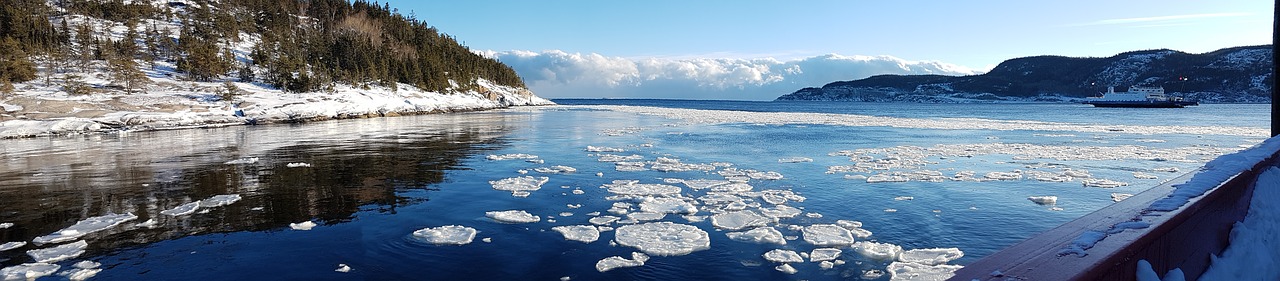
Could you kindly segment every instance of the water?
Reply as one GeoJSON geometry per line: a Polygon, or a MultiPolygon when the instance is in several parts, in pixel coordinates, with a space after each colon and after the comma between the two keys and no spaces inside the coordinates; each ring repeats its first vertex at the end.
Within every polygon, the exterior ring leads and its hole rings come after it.
{"type": "MultiPolygon", "coordinates": [[[[1115,132],[992,130],[802,124],[706,123],[585,106],[566,106],[469,113],[335,121],[308,124],[201,129],[3,141],[0,169],[0,222],[15,225],[0,231],[0,242],[29,241],[97,215],[131,212],[140,218],[84,237],[90,246],[84,255],[58,263],[65,268],[82,259],[100,262],[104,270],[92,280],[256,279],[385,280],[555,280],[566,276],[576,280],[701,280],[856,279],[868,270],[884,270],[889,262],[872,260],[841,246],[844,264],[825,271],[816,263],[795,263],[796,275],[779,272],[760,255],[777,248],[807,252],[815,248],[789,227],[857,220],[874,235],[867,239],[912,249],[957,247],[965,254],[950,264],[967,264],[1027,237],[1111,204],[1111,193],[1135,193],[1194,169],[1210,158],[1262,140],[1262,135],[1210,135],[1194,131],[1149,135],[1115,132]],[[617,230],[601,232],[599,240],[589,243],[567,240],[550,228],[562,225],[588,225],[591,211],[605,214],[617,200],[601,186],[618,179],[663,184],[665,179],[723,179],[724,162],[736,168],[778,172],[783,180],[750,179],[754,190],[791,190],[806,199],[784,203],[805,213],[778,221],[776,228],[791,239],[783,246],[732,241],[708,220],[693,222],[674,214],[661,220],[693,226],[708,233],[711,248],[679,256],[653,256],[644,266],[596,272],[595,262],[610,256],[630,257],[635,248],[609,245],[617,230]],[[616,171],[614,163],[596,161],[600,153],[586,151],[587,146],[623,148],[607,154],[678,158],[683,163],[722,163],[713,171],[616,171]],[[1092,177],[1129,183],[1115,188],[1084,187],[1081,180],[1046,182],[1031,179],[981,182],[949,180],[957,172],[972,171],[978,179],[990,172],[1043,171],[1060,173],[1065,168],[1088,171],[1092,177]],[[433,245],[411,237],[416,229],[458,224],[479,230],[474,242],[464,245],[433,245]],[[856,165],[848,156],[833,155],[858,149],[885,149],[859,152],[868,159],[917,159],[923,162],[881,170],[827,173],[830,167],[856,165]],[[162,216],[158,212],[219,194],[240,194],[243,200],[184,216],[162,216]],[[525,198],[492,188],[490,181],[526,175],[550,180],[525,198]],[[948,180],[875,183],[851,176],[936,171],[948,180]],[[542,217],[536,224],[503,224],[485,217],[485,211],[522,210],[542,217]],[[544,163],[487,160],[486,156],[514,153],[536,154],[544,163]],[[544,174],[533,169],[557,165],[576,167],[574,174],[544,174]],[[1058,195],[1055,206],[1036,205],[1027,196],[1058,195]],[[292,230],[287,225],[310,220],[320,224],[310,231],[292,230]],[[781,163],[779,158],[806,157],[813,162],[781,163]],[[150,218],[159,221],[153,229],[134,225],[150,218]],[[226,162],[253,157],[259,160],[244,165],[226,162]],[[1134,172],[1155,175],[1158,179],[1135,179],[1134,172]],[[334,272],[340,263],[350,265],[351,272],[334,272]],[[311,167],[288,167],[288,163],[309,163],[311,167]],[[992,144],[1030,144],[1013,148],[992,144]]],[[[728,114],[750,119],[751,113],[800,112],[877,115],[963,123],[973,118],[1111,125],[1266,128],[1268,105],[1207,105],[1182,109],[1100,109],[1068,104],[921,104],[619,100],[563,100],[562,104],[613,104],[746,111],[728,114]]],[[[43,247],[29,245],[0,253],[2,267],[31,262],[24,251],[43,247]]],[[[675,183],[687,198],[707,194],[675,183]]],[[[715,207],[697,205],[705,217],[715,207]]],[[[751,200],[771,208],[759,196],[751,200]]]]}

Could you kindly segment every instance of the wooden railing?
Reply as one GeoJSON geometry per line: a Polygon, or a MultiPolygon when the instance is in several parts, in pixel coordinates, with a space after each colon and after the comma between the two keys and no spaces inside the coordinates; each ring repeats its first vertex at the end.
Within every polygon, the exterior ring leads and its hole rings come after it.
{"type": "Polygon", "coordinates": [[[1181,268],[1188,280],[1196,280],[1210,265],[1210,255],[1221,254],[1228,244],[1231,227],[1246,215],[1258,173],[1268,167],[1276,166],[1276,154],[1256,164],[1252,169],[1236,175],[1199,197],[1194,198],[1177,210],[1141,217],[1152,225],[1144,229],[1131,229],[1110,235],[1095,245],[1082,257],[1073,254],[1059,255],[1062,250],[1082,233],[1091,230],[1105,230],[1118,223],[1129,221],[1143,212],[1154,201],[1165,197],[1174,190],[1173,184],[1186,182],[1194,173],[1190,173],[1021,242],[964,267],[951,280],[1135,280],[1138,260],[1146,260],[1151,263],[1154,271],[1162,275],[1175,268],[1181,268]]]}

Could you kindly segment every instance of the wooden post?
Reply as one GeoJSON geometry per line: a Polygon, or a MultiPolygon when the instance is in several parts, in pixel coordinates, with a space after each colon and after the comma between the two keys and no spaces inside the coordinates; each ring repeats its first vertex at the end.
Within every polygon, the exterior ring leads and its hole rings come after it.
{"type": "Polygon", "coordinates": [[[1271,89],[1271,136],[1275,136],[1280,135],[1280,118],[1277,118],[1277,114],[1280,113],[1280,103],[1277,103],[1278,96],[1277,93],[1277,85],[1280,85],[1280,77],[1276,76],[1280,74],[1280,61],[1275,60],[1275,54],[1280,52],[1280,47],[1276,46],[1280,41],[1280,0],[1275,1],[1273,21],[1273,77],[1273,86],[1271,89]]]}

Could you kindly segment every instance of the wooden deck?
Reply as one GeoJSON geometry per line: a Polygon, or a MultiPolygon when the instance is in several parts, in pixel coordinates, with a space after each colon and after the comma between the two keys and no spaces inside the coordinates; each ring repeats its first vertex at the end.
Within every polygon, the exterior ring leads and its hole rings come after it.
{"type": "Polygon", "coordinates": [[[1058,256],[1059,252],[1083,232],[1090,230],[1105,230],[1118,223],[1132,220],[1154,201],[1165,197],[1174,189],[1172,184],[1186,182],[1194,173],[1187,174],[1122,201],[1030,238],[964,267],[951,280],[1135,280],[1137,260],[1147,260],[1161,276],[1173,268],[1180,268],[1189,280],[1196,280],[1209,266],[1210,256],[1220,254],[1228,244],[1231,226],[1246,215],[1258,172],[1275,164],[1276,155],[1272,155],[1269,159],[1255,165],[1253,169],[1237,175],[1175,211],[1141,217],[1152,225],[1144,229],[1132,229],[1110,235],[1087,251],[1088,255],[1083,257],[1072,255],[1058,256]]]}

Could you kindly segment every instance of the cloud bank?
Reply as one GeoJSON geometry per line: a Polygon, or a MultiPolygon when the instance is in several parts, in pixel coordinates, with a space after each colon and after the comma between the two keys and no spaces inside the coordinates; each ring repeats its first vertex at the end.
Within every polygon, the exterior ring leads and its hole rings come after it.
{"type": "Polygon", "coordinates": [[[817,87],[834,81],[853,80],[881,74],[921,74],[966,75],[980,73],[966,67],[934,61],[909,61],[889,56],[845,56],[833,54],[788,61],[780,61],[772,58],[752,59],[666,59],[654,58],[636,59],[550,50],[541,52],[521,51],[478,51],[483,55],[496,59],[511,66],[523,78],[530,89],[541,96],[551,98],[631,98],[769,100],[805,87],[817,87]]]}

